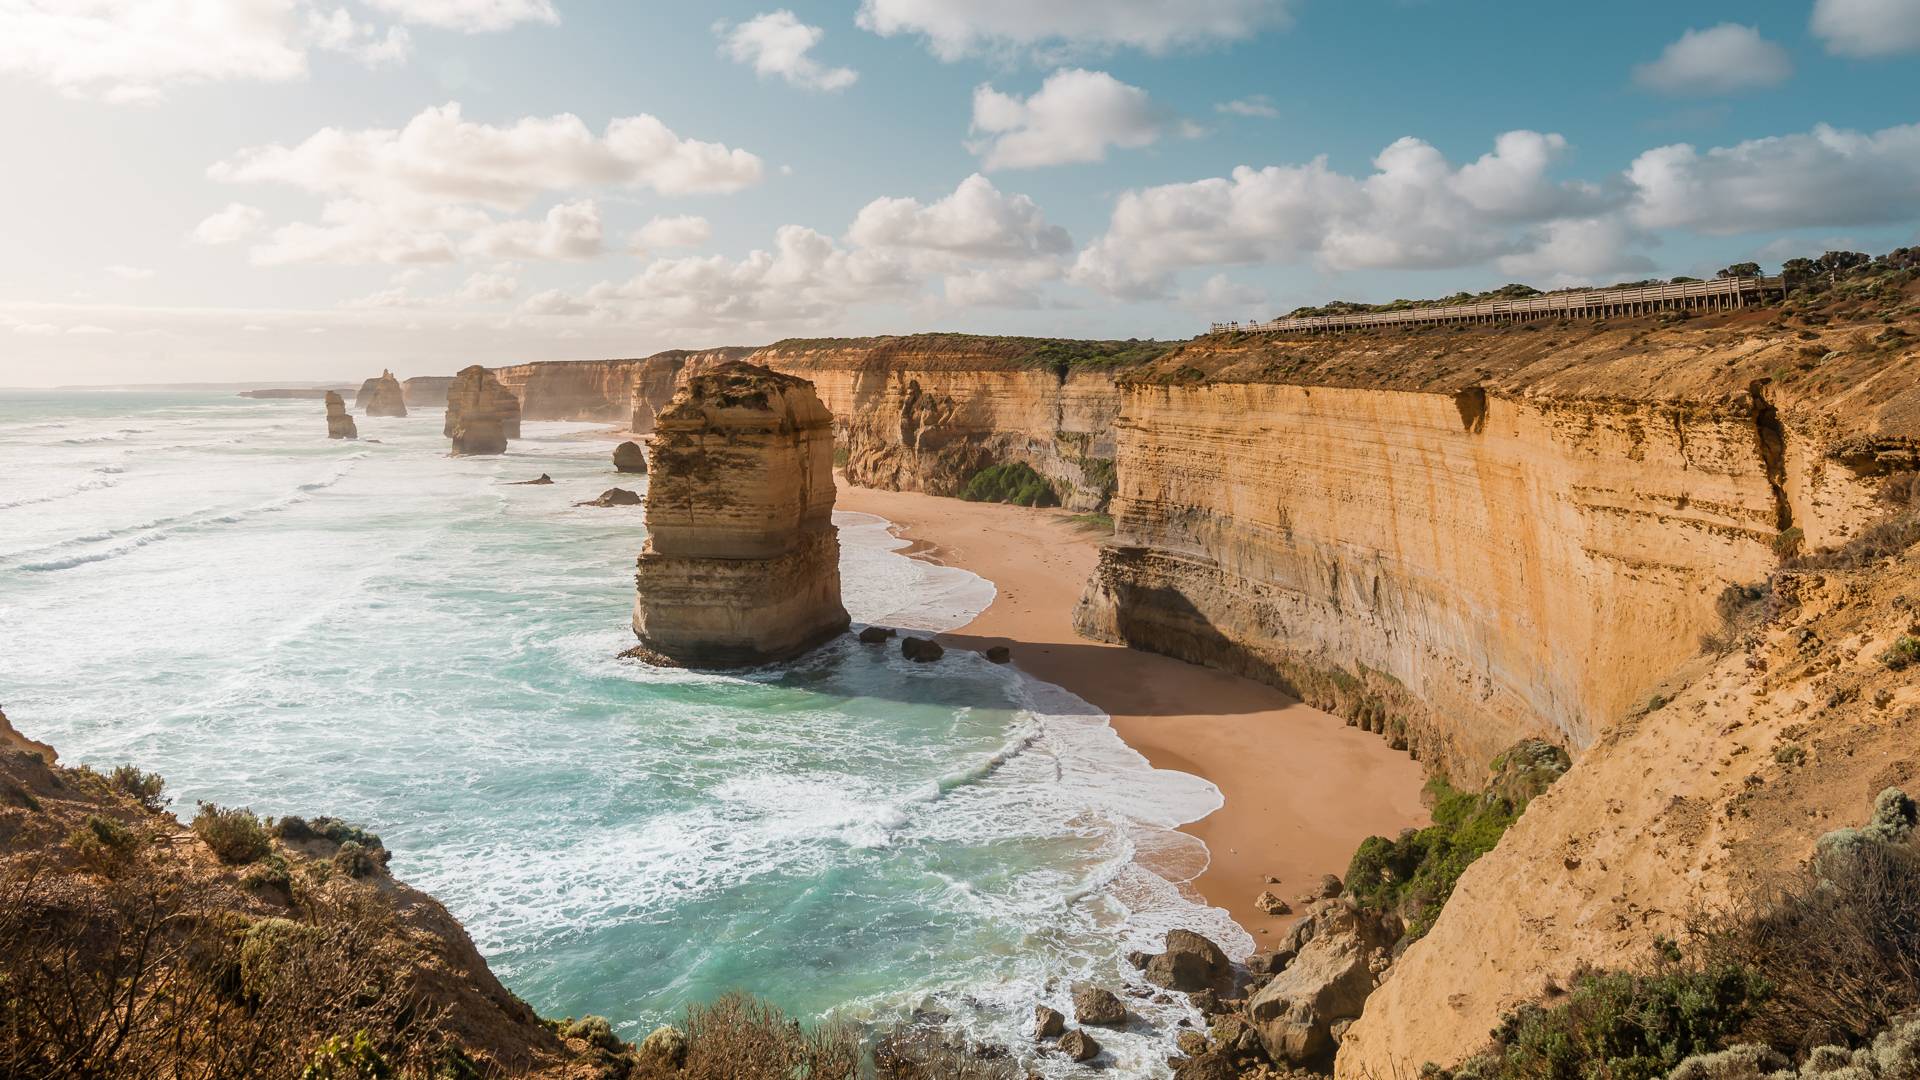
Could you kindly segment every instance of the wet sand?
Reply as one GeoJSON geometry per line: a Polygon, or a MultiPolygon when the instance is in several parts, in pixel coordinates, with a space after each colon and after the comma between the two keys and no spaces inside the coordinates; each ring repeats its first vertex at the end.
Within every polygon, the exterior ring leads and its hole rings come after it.
{"type": "Polygon", "coordinates": [[[1072,610],[1092,569],[1106,530],[1074,521],[1068,513],[847,486],[842,481],[837,508],[887,517],[915,557],[963,568],[994,582],[999,594],[990,607],[967,626],[939,638],[950,648],[1011,647],[1017,667],[1067,689],[1109,714],[1119,735],[1156,767],[1198,774],[1218,786],[1226,801],[1222,809],[1183,829],[1207,843],[1212,861],[1192,884],[1207,901],[1225,909],[1263,945],[1291,920],[1261,913],[1252,902],[1266,888],[1290,902],[1325,873],[1343,874],[1353,850],[1367,835],[1390,835],[1428,820],[1418,797],[1423,778],[1418,764],[1375,737],[1257,682],[1174,659],[1082,639],[1072,629],[1072,610]]]}

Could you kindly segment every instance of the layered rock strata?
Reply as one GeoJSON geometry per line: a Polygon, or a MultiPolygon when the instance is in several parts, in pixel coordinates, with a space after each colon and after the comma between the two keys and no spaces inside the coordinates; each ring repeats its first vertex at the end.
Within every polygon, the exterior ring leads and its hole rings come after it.
{"type": "Polygon", "coordinates": [[[734,668],[792,658],[848,629],[850,620],[841,602],[837,530],[830,520],[834,501],[832,417],[807,381],[742,363],[731,363],[691,379],[660,414],[649,444],[650,478],[646,509],[647,538],[637,563],[637,594],[633,622],[642,659],[681,666],[734,668]]]}
{"type": "MultiPolygon", "coordinates": [[[[1722,327],[1667,331],[1664,346],[1624,331],[1590,329],[1558,344],[1526,331],[1197,343],[1127,378],[1116,433],[1119,485],[1113,508],[1116,530],[1075,617],[1082,632],[1262,678],[1383,734],[1462,783],[1475,784],[1496,752],[1528,735],[1579,748],[1652,691],[1719,623],[1716,600],[1727,586],[1762,578],[1790,545],[1830,543],[1861,522],[1869,499],[1871,466],[1845,463],[1846,439],[1827,410],[1795,408],[1796,388],[1775,386],[1767,375],[1800,349],[1794,336],[1722,327]]],[[[1867,357],[1857,398],[1899,391],[1882,363],[1867,357]]]]}
{"type": "MultiPolygon", "coordinates": [[[[645,387],[650,399],[663,407],[685,380],[685,374],[744,358],[754,351],[749,348],[723,348],[707,350],[672,350],[647,357],[583,361],[552,361],[510,365],[493,369],[496,379],[520,398],[525,420],[627,421],[632,414],[636,391],[645,387]]],[[[633,427],[637,433],[650,432],[652,425],[633,427]]]]}
{"type": "Polygon", "coordinates": [[[336,392],[328,391],[324,397],[328,437],[332,439],[357,439],[357,430],[353,417],[347,413],[344,399],[336,392]]]}
{"type": "MultiPolygon", "coordinates": [[[[856,485],[959,496],[975,473],[992,465],[1021,461],[1048,479],[1069,509],[1097,509],[1105,505],[1114,481],[1113,426],[1121,401],[1113,364],[1055,362],[1040,339],[928,334],[902,337],[783,342],[756,352],[751,361],[811,380],[835,417],[848,480],[856,485]]],[[[1119,348],[1127,343],[1084,343],[1119,348]]]]}
{"type": "Polygon", "coordinates": [[[382,375],[365,381],[356,395],[355,406],[368,416],[403,417],[408,414],[403,387],[389,370],[383,370],[382,375]]]}
{"type": "Polygon", "coordinates": [[[513,393],[500,385],[486,368],[477,365],[462,369],[449,390],[442,433],[452,441],[452,452],[457,455],[488,455],[505,453],[508,440],[520,437],[520,403],[513,393]]]}

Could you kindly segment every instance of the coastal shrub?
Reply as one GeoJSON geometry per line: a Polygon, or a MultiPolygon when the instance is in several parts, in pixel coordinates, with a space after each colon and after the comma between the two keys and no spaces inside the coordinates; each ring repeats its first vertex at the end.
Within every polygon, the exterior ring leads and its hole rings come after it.
{"type": "Polygon", "coordinates": [[[221,860],[234,864],[251,863],[271,851],[271,838],[259,818],[248,808],[222,808],[210,803],[202,802],[192,825],[193,830],[221,860]]]}
{"type": "Polygon", "coordinates": [[[1616,972],[1578,976],[1564,1003],[1550,1009],[1528,1004],[1507,1015],[1493,1034],[1493,1046],[1451,1073],[1455,1080],[1537,1080],[1590,1077],[1611,1080],[1659,1080],[1690,1056],[1716,1049],[1742,1029],[1756,1002],[1767,993],[1767,984],[1750,970],[1730,964],[1697,970],[1674,966],[1646,975],[1616,972]]]}
{"type": "Polygon", "coordinates": [[[679,1076],[689,1080],[787,1080],[800,1076],[810,1080],[855,1080],[863,1057],[858,1032],[848,1024],[830,1023],[808,1028],[786,1017],[779,1008],[744,993],[729,993],[706,1005],[689,1005],[686,1016],[687,1056],[679,1076]]]}
{"type": "Polygon", "coordinates": [[[390,1080],[395,1074],[393,1067],[379,1051],[365,1030],[359,1030],[350,1038],[336,1037],[328,1039],[317,1048],[300,1075],[300,1080],[390,1080]]]}
{"type": "Polygon", "coordinates": [[[624,1045],[613,1031],[610,1023],[604,1016],[587,1015],[567,1022],[561,1027],[560,1034],[565,1038],[582,1040],[595,1047],[610,1051],[618,1051],[624,1045]]]}
{"type": "Polygon", "coordinates": [[[1351,859],[1345,880],[1348,892],[1359,905],[1378,914],[1395,914],[1405,927],[1402,943],[1415,941],[1430,929],[1466,868],[1493,848],[1529,802],[1564,773],[1570,762],[1564,750],[1538,740],[1525,740],[1494,759],[1487,788],[1479,793],[1457,791],[1444,778],[1436,777],[1426,785],[1434,824],[1424,829],[1403,831],[1397,839],[1374,836],[1362,842],[1351,859]]]}
{"type": "Polygon", "coordinates": [[[960,495],[966,501],[1008,503],[1025,506],[1047,507],[1059,505],[1059,498],[1052,485],[1029,465],[1023,462],[1012,462],[987,467],[973,474],[960,495]]]}
{"type": "Polygon", "coordinates": [[[308,820],[292,814],[275,821],[271,830],[275,836],[290,843],[297,843],[320,839],[330,841],[337,845],[356,843],[382,866],[389,865],[390,854],[378,835],[337,817],[323,816],[308,820]]]}
{"type": "Polygon", "coordinates": [[[290,899],[292,894],[292,880],[290,866],[286,859],[277,853],[270,853],[253,863],[242,877],[242,885],[250,889],[275,889],[290,899]]]}
{"type": "Polygon", "coordinates": [[[118,790],[132,797],[148,810],[158,811],[163,809],[167,801],[161,794],[165,780],[157,773],[143,771],[130,764],[124,764],[114,768],[109,777],[110,783],[118,790]]]}
{"type": "Polygon", "coordinates": [[[140,838],[127,826],[110,818],[89,814],[81,826],[68,834],[67,843],[83,864],[99,873],[116,873],[130,862],[140,846],[140,838]]]}
{"type": "Polygon", "coordinates": [[[333,856],[332,863],[336,871],[356,879],[365,877],[374,873],[380,864],[373,856],[372,851],[356,841],[349,840],[341,844],[333,856]]]}
{"type": "Polygon", "coordinates": [[[1909,634],[1900,637],[1887,649],[1879,657],[1880,662],[1891,670],[1903,670],[1920,659],[1920,637],[1909,634]]]}

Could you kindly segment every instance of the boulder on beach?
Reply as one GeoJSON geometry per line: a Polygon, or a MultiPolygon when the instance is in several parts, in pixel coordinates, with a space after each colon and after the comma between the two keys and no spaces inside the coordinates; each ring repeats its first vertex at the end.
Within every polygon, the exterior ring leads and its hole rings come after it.
{"type": "Polygon", "coordinates": [[[637,443],[630,440],[619,444],[613,452],[612,460],[617,472],[644,475],[647,471],[647,461],[643,450],[637,443]]]}
{"type": "Polygon", "coordinates": [[[896,631],[891,628],[876,626],[869,626],[864,628],[859,632],[858,639],[862,644],[882,644],[896,636],[896,631]]]}
{"type": "Polygon", "coordinates": [[[1009,647],[1000,645],[990,647],[984,651],[985,657],[991,662],[997,664],[1006,664],[1011,662],[1011,651],[1009,647]]]}
{"type": "Polygon", "coordinates": [[[1269,1057],[1277,1063],[1307,1066],[1323,1065],[1336,1047],[1332,1029],[1338,1022],[1358,1017],[1376,982],[1372,964],[1398,938],[1397,927],[1342,900],[1324,905],[1294,926],[1282,948],[1296,950],[1290,962],[1250,998],[1245,1009],[1269,1057]]]}
{"type": "Polygon", "coordinates": [[[352,416],[347,413],[344,399],[336,392],[328,391],[325,396],[325,403],[328,437],[332,439],[357,439],[357,428],[352,416]]]}
{"type": "Polygon", "coordinates": [[[1101,1026],[1117,1026],[1126,1024],[1128,1013],[1123,1002],[1109,990],[1090,983],[1081,982],[1073,985],[1072,996],[1075,1018],[1079,1024],[1101,1026]]]}
{"type": "Polygon", "coordinates": [[[1101,1046],[1094,1038],[1081,1029],[1075,1029],[1062,1035],[1058,1044],[1059,1049],[1073,1061],[1083,1063],[1091,1060],[1101,1053],[1101,1046]]]}
{"type": "Polygon", "coordinates": [[[1269,890],[1261,892],[1254,902],[1254,906],[1259,910],[1269,915],[1278,916],[1286,915],[1292,913],[1292,907],[1285,900],[1269,890]]]}
{"type": "Polygon", "coordinates": [[[607,507],[641,505],[642,499],[638,494],[627,489],[611,488],[604,492],[597,499],[575,502],[574,506],[584,506],[607,507]]]}
{"type": "Polygon", "coordinates": [[[1232,965],[1220,947],[1204,936],[1189,930],[1176,928],[1167,932],[1164,952],[1148,957],[1144,970],[1145,978],[1153,984],[1167,989],[1188,993],[1211,989],[1223,993],[1231,990],[1233,981],[1232,965]]]}

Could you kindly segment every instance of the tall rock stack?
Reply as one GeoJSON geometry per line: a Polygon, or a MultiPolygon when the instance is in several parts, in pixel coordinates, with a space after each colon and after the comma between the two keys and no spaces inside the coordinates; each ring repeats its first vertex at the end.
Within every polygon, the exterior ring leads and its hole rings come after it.
{"type": "Polygon", "coordinates": [[[514,394],[501,385],[485,367],[474,365],[462,370],[448,389],[446,414],[442,432],[452,441],[452,452],[457,455],[484,455],[505,453],[507,440],[520,437],[520,401],[514,394]]]}
{"type": "Polygon", "coordinates": [[[832,417],[808,381],[736,361],[690,379],[659,414],[649,447],[650,483],[646,509],[648,535],[638,562],[634,628],[641,644],[632,654],[655,663],[706,668],[750,666],[794,657],[846,630],[850,621],[841,601],[837,530],[830,520],[834,502],[832,417]]]}
{"type": "Polygon", "coordinates": [[[330,439],[357,439],[357,429],[353,417],[347,413],[344,400],[337,392],[328,391],[324,398],[326,411],[328,435],[330,439]]]}
{"type": "Polygon", "coordinates": [[[361,409],[366,416],[405,417],[407,413],[404,392],[400,383],[390,370],[383,370],[382,375],[365,381],[356,396],[356,407],[361,409]]]}

